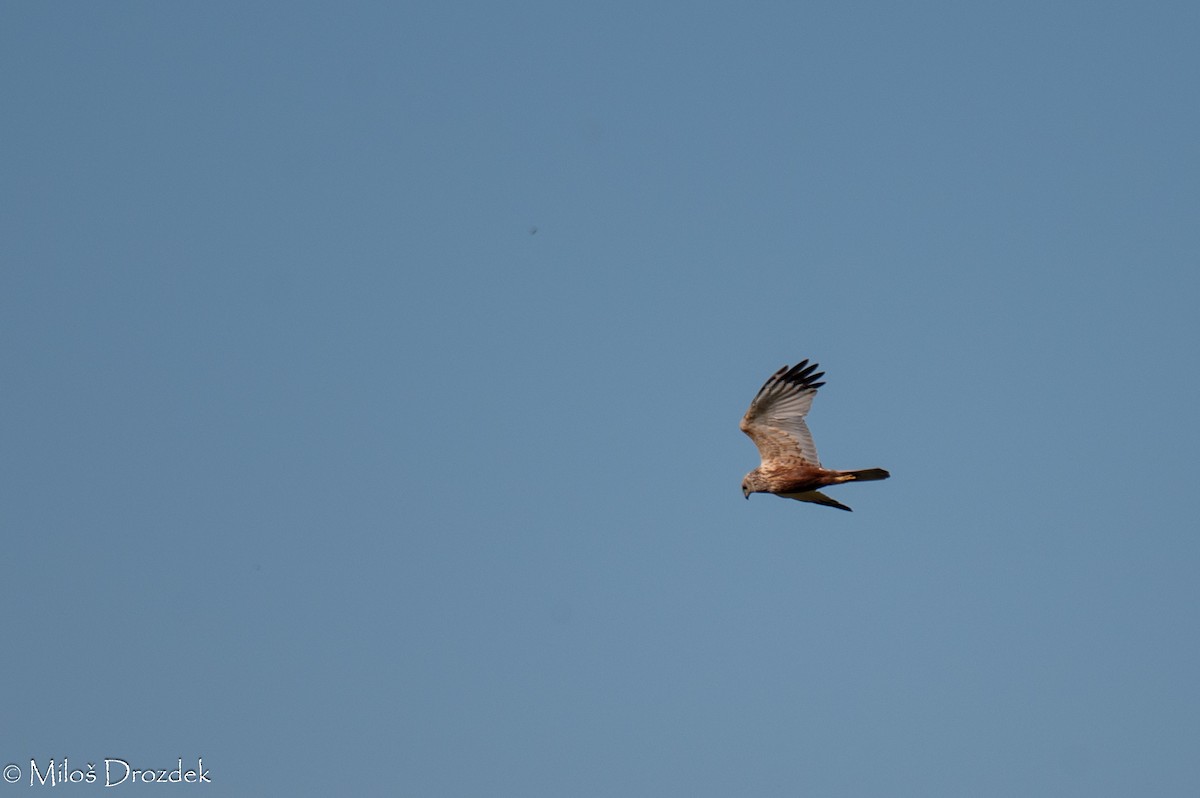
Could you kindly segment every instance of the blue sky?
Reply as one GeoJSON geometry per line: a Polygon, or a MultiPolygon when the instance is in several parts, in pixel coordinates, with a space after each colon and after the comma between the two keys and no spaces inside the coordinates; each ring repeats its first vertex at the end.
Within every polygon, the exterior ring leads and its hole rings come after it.
{"type": "Polygon", "coordinates": [[[215,794],[513,796],[1107,796],[1193,794],[1200,785],[1199,515],[1191,469],[1197,439],[1200,143],[1198,9],[1191,3],[420,4],[7,4],[0,29],[4,153],[0,187],[0,501],[4,538],[1,764],[17,764],[27,790],[30,759],[167,768],[203,756],[215,794]],[[826,466],[889,468],[891,481],[831,489],[854,514],[739,492],[758,456],[736,423],[765,377],[805,357],[828,372],[809,421],[826,466]]]}

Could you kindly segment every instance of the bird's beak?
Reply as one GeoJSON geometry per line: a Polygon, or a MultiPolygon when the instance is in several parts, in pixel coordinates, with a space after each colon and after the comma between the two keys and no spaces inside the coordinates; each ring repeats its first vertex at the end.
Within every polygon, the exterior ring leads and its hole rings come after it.
{"type": "Polygon", "coordinates": [[[747,501],[748,500],[751,492],[743,490],[744,496],[747,501]]]}

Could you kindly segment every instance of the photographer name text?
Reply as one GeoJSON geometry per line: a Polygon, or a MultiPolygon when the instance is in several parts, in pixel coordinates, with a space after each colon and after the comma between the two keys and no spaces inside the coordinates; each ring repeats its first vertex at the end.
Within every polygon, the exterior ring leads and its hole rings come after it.
{"type": "MultiPolygon", "coordinates": [[[[102,768],[93,762],[87,762],[83,767],[73,766],[66,756],[59,760],[53,758],[43,763],[35,759],[30,759],[27,773],[29,786],[57,786],[71,784],[102,784],[106,787],[145,783],[174,784],[202,784],[211,783],[210,773],[204,766],[202,756],[195,759],[195,767],[191,767],[191,760],[186,767],[181,756],[173,768],[148,768],[138,767],[123,758],[107,757],[102,760],[102,768]]],[[[4,781],[13,784],[23,781],[26,774],[19,765],[13,763],[5,766],[2,772],[4,781]]]]}

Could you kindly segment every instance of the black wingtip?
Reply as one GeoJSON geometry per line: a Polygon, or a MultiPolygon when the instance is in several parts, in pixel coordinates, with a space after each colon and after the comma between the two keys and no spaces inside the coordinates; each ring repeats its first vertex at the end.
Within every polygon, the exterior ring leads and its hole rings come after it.
{"type": "Polygon", "coordinates": [[[820,380],[826,373],[818,370],[819,364],[815,362],[810,363],[809,359],[804,359],[791,368],[785,367],[776,373],[780,380],[801,388],[814,390],[823,386],[825,382],[820,380]]]}

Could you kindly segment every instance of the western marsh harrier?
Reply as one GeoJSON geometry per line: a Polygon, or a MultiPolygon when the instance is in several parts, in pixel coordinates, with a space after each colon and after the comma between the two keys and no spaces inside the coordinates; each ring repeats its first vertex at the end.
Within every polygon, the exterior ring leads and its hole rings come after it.
{"type": "Polygon", "coordinates": [[[891,476],[887,471],[879,468],[851,471],[832,470],[821,467],[811,434],[804,420],[818,389],[826,383],[819,381],[825,372],[817,372],[818,365],[805,359],[793,367],[784,366],[770,377],[759,391],[740,423],[740,429],[753,440],[761,455],[761,464],[746,475],[742,483],[743,494],[748,499],[751,493],[762,492],[850,511],[849,507],[819,492],[820,488],[845,482],[881,480],[891,476]]]}

